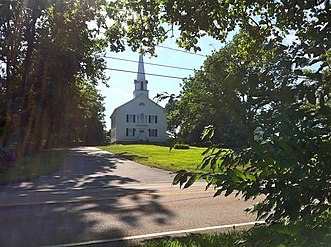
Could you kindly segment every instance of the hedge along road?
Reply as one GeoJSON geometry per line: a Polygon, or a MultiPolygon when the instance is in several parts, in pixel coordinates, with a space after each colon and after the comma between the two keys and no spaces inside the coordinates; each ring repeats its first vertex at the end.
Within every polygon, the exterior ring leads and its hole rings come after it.
{"type": "Polygon", "coordinates": [[[198,182],[188,189],[182,190],[177,186],[170,185],[175,174],[161,170],[141,165],[93,147],[74,148],[65,159],[63,166],[57,173],[28,182],[0,187],[0,246],[47,246],[54,245],[67,246],[105,243],[116,246],[129,240],[156,237],[167,235],[223,229],[233,225],[244,226],[253,224],[255,216],[245,214],[244,209],[253,203],[240,200],[231,196],[227,197],[221,196],[212,199],[213,190],[204,191],[204,183],[198,182]]]}

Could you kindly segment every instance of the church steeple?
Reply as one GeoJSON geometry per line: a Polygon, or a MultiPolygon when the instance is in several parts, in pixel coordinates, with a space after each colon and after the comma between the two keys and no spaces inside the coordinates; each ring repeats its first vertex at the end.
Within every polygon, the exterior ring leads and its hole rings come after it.
{"type": "Polygon", "coordinates": [[[134,93],[133,91],[134,98],[140,95],[142,95],[146,97],[148,97],[148,93],[147,86],[148,81],[145,78],[145,74],[143,56],[141,55],[139,55],[139,62],[138,67],[137,78],[138,79],[134,80],[135,88],[134,93]]]}

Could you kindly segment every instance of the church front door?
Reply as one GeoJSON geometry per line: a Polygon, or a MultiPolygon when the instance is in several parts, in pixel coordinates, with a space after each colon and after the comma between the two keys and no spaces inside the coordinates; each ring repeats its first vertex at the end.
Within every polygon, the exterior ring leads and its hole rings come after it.
{"type": "Polygon", "coordinates": [[[146,135],[146,131],[144,130],[146,129],[140,128],[138,133],[138,137],[139,141],[146,141],[147,140],[146,135]]]}

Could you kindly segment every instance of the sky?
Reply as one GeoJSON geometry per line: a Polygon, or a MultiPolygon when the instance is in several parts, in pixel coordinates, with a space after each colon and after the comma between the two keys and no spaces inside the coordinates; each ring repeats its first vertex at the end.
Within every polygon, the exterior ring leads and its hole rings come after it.
{"type": "MultiPolygon", "coordinates": [[[[195,54],[188,53],[183,49],[177,47],[174,38],[167,40],[155,49],[157,57],[152,57],[149,55],[144,56],[146,78],[148,82],[149,98],[152,99],[158,94],[165,92],[178,95],[180,91],[180,86],[183,79],[175,78],[171,78],[148,75],[149,74],[157,74],[185,78],[194,75],[194,69],[200,69],[206,57],[203,55],[211,55],[214,50],[219,50],[223,45],[218,41],[205,37],[200,40],[199,44],[202,51],[195,54]],[[148,63],[192,69],[190,70],[185,70],[152,65],[148,63]],[[182,52],[173,50],[163,47],[167,47],[184,51],[182,52]]],[[[130,73],[111,70],[106,70],[106,76],[109,77],[108,82],[109,88],[102,84],[97,87],[105,98],[104,102],[105,106],[105,119],[107,131],[111,128],[111,124],[110,117],[114,109],[132,99],[133,98],[134,82],[137,76],[139,53],[132,52],[128,47],[126,51],[118,53],[112,52],[107,52],[107,57],[112,57],[106,59],[107,64],[107,68],[131,71],[136,73],[130,73]],[[118,59],[134,60],[134,62],[119,60],[118,59]]],[[[160,103],[164,108],[166,101],[160,103]]]]}

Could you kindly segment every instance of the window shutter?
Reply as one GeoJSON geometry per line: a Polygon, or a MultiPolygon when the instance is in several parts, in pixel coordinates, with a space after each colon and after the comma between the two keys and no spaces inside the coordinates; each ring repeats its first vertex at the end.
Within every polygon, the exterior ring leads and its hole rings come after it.
{"type": "Polygon", "coordinates": [[[128,128],[126,128],[126,136],[128,136],[128,128]]]}
{"type": "Polygon", "coordinates": [[[155,115],[155,123],[157,123],[157,115],[155,115]]]}
{"type": "Polygon", "coordinates": [[[151,115],[149,115],[149,123],[151,123],[151,115]]]}
{"type": "Polygon", "coordinates": [[[133,116],[133,121],[135,124],[135,113],[133,116]]]}
{"type": "Polygon", "coordinates": [[[126,114],[126,122],[128,122],[128,114],[126,114]]]}

